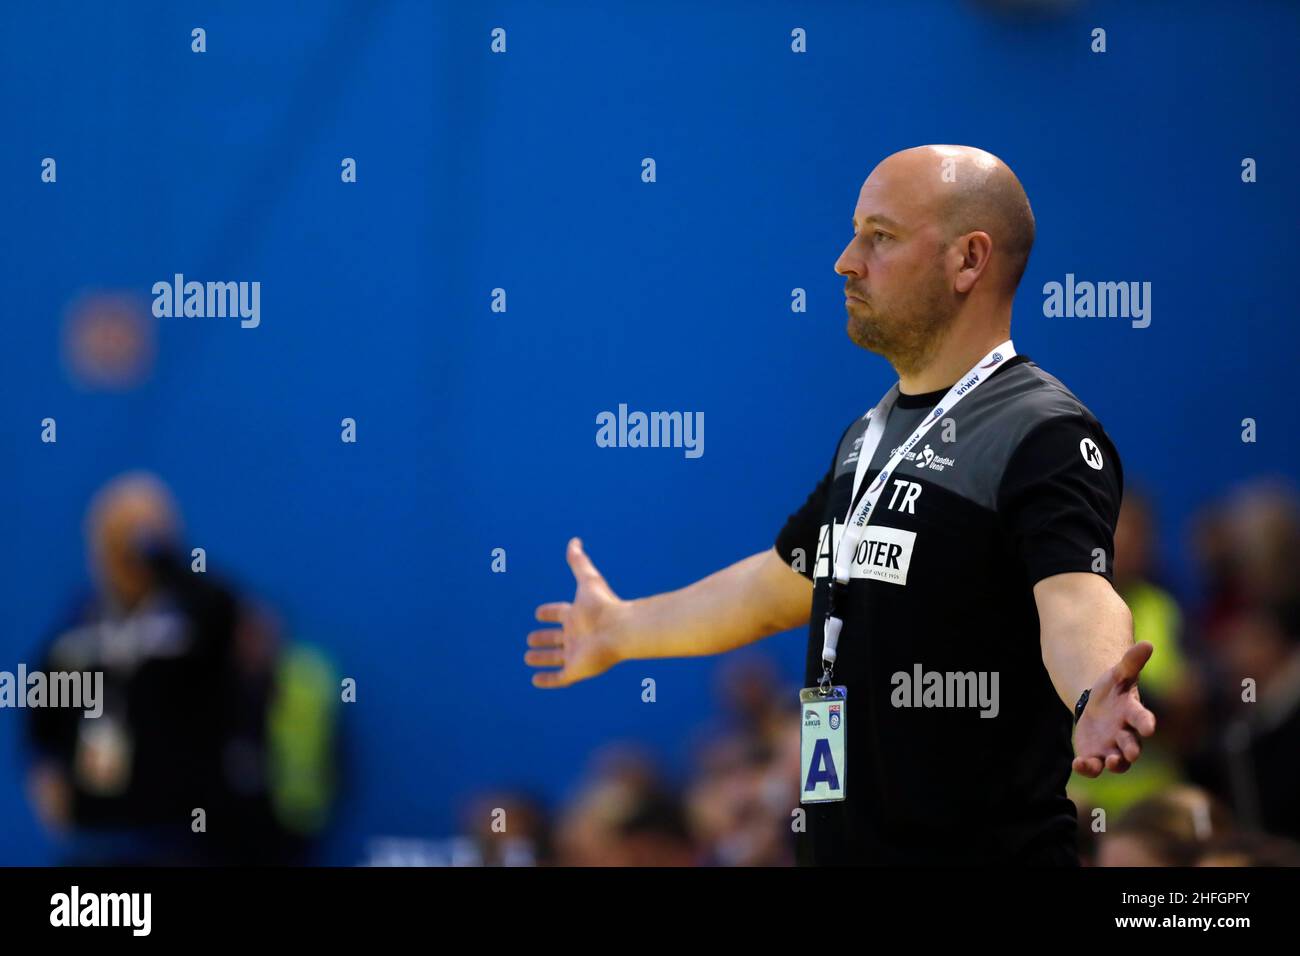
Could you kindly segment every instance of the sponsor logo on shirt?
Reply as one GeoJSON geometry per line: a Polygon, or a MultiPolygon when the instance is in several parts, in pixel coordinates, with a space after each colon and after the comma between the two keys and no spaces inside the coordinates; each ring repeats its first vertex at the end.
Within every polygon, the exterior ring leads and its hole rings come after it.
{"type": "MultiPolygon", "coordinates": [[[[868,523],[850,565],[850,579],[867,579],[905,586],[917,532],[868,523]]],[[[818,558],[813,577],[830,577],[833,549],[827,545],[828,525],[822,525],[819,535],[818,558]]],[[[842,522],[836,521],[834,539],[831,544],[837,547],[844,526],[842,522]]]]}
{"type": "Polygon", "coordinates": [[[842,467],[853,464],[857,462],[865,435],[856,438],[853,443],[851,452],[845,460],[840,463],[840,467],[842,467]]]}
{"type": "Polygon", "coordinates": [[[1079,446],[1080,452],[1086,464],[1091,468],[1095,470],[1102,470],[1104,464],[1100,449],[1097,445],[1091,438],[1085,437],[1080,442],[1079,446]]]}
{"type": "MultiPolygon", "coordinates": [[[[909,451],[903,455],[903,460],[912,464],[919,469],[926,469],[941,472],[956,465],[955,458],[939,456],[928,442],[920,451],[909,451]]],[[[898,446],[889,452],[891,458],[897,452],[898,446]]]]}

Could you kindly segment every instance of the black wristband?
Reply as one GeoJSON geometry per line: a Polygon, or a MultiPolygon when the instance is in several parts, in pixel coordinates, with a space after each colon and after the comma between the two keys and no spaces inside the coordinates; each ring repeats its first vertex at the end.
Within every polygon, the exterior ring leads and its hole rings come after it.
{"type": "Polygon", "coordinates": [[[1090,689],[1085,689],[1079,698],[1074,709],[1074,718],[1076,725],[1085,708],[1090,696],[1090,689]]]}

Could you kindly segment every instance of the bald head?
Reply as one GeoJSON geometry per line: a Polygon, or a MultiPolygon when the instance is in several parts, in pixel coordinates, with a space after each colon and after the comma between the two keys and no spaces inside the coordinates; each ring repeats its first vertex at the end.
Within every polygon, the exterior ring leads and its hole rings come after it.
{"type": "Polygon", "coordinates": [[[1018,178],[1002,160],[987,151],[973,147],[956,145],[928,145],[903,150],[884,159],[872,175],[887,173],[933,213],[941,227],[946,241],[974,232],[986,232],[993,242],[994,261],[991,265],[1004,291],[1013,294],[1025,270],[1035,237],[1035,222],[1028,198],[1018,178]]]}
{"type": "Polygon", "coordinates": [[[152,576],[141,550],[143,542],[173,542],[179,533],[179,515],[167,487],[154,474],[135,472],[117,477],[95,495],[87,515],[86,529],[92,568],[101,584],[123,604],[131,606],[145,595],[152,585],[152,576]]]}

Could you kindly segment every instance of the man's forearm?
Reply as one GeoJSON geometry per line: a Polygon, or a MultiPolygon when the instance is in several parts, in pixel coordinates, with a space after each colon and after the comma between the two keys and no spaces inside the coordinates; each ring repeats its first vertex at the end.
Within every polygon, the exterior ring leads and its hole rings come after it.
{"type": "Polygon", "coordinates": [[[783,564],[773,551],[757,553],[681,589],[625,602],[612,640],[620,660],[711,655],[725,652],[778,632],[806,624],[811,607],[812,584],[783,564]]]}
{"type": "Polygon", "coordinates": [[[1081,583],[1088,585],[1063,591],[1040,603],[1041,642],[1044,663],[1058,695],[1072,712],[1079,696],[1120,660],[1134,642],[1132,616],[1127,606],[1103,578],[1095,578],[1090,581],[1080,575],[1081,583]]]}

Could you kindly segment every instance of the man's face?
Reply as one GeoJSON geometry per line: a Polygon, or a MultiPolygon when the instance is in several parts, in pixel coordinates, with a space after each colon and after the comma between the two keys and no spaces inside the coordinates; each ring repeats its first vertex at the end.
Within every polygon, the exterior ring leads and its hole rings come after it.
{"type": "Polygon", "coordinates": [[[846,278],[847,334],[856,344],[885,357],[904,371],[919,366],[936,346],[955,313],[958,302],[944,257],[947,246],[934,204],[921,187],[927,175],[937,175],[937,170],[905,170],[893,157],[876,168],[863,185],[853,217],[855,233],[836,263],[836,272],[846,278]]]}
{"type": "Polygon", "coordinates": [[[174,522],[166,502],[147,489],[135,488],[121,491],[100,506],[91,525],[90,545],[92,569],[100,582],[117,601],[131,608],[154,588],[154,576],[140,551],[140,542],[145,539],[172,540],[175,533],[174,522]]]}

